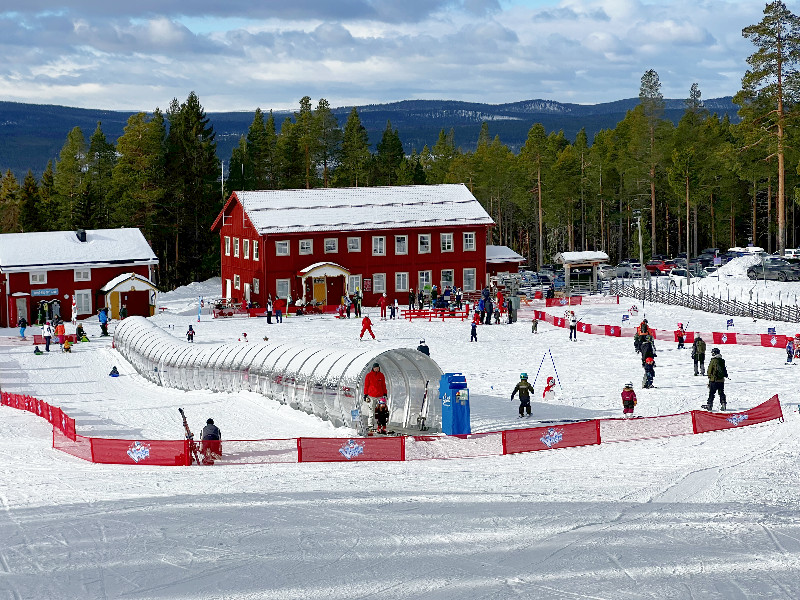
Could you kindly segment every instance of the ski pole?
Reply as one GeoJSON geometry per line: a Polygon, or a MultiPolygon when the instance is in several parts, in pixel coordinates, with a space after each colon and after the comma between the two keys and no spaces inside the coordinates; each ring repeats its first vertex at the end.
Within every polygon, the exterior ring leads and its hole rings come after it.
{"type": "Polygon", "coordinates": [[[562,390],[563,392],[563,387],[561,383],[560,382],[560,378],[557,372],[557,371],[553,357],[550,349],[548,349],[548,353],[550,354],[551,359],[554,369],[558,383],[562,390]]]}

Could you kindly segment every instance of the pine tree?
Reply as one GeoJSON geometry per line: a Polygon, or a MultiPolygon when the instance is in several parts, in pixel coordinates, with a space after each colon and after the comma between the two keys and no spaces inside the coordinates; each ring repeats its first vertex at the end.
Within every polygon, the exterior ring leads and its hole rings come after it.
{"type": "Polygon", "coordinates": [[[335,185],[347,187],[356,187],[367,184],[368,165],[370,157],[368,133],[362,124],[356,108],[352,107],[344,128],[339,165],[335,172],[335,185]]]}
{"type": "Polygon", "coordinates": [[[316,159],[319,153],[320,135],[318,131],[318,123],[314,117],[311,107],[311,102],[310,97],[306,96],[301,99],[299,112],[295,113],[295,131],[298,145],[302,153],[303,160],[304,182],[306,189],[309,189],[315,185],[316,181],[316,159]]]}
{"type": "Polygon", "coordinates": [[[656,225],[658,217],[656,210],[656,169],[658,162],[656,147],[656,129],[664,111],[664,103],[660,80],[656,71],[650,69],[642,75],[639,96],[647,123],[647,131],[649,144],[648,161],[648,169],[650,188],[651,210],[651,253],[656,255],[656,225]]]}
{"type": "Polygon", "coordinates": [[[55,190],[54,177],[54,169],[52,159],[48,163],[41,177],[39,187],[39,194],[40,200],[37,213],[37,218],[39,225],[39,230],[44,231],[49,231],[55,229],[53,222],[55,190]]]}
{"type": "Polygon", "coordinates": [[[545,174],[554,160],[554,158],[548,150],[548,142],[546,130],[541,123],[535,123],[529,131],[526,142],[520,153],[520,158],[528,175],[528,179],[532,184],[533,188],[531,192],[537,200],[537,223],[538,227],[537,244],[537,269],[541,269],[543,263],[544,247],[543,243],[544,237],[543,223],[544,219],[543,206],[544,180],[545,174]]]}
{"type": "Polygon", "coordinates": [[[35,178],[31,170],[28,170],[23,182],[20,192],[20,216],[19,221],[21,232],[33,232],[42,230],[42,226],[40,221],[39,204],[40,200],[39,189],[35,178]]]}
{"type": "Polygon", "coordinates": [[[276,147],[277,185],[278,189],[298,189],[305,186],[305,155],[299,143],[299,131],[292,119],[287,117],[282,123],[280,133],[277,138],[276,147]]]}
{"type": "Polygon", "coordinates": [[[54,206],[52,226],[57,229],[72,229],[83,227],[87,224],[81,221],[81,215],[78,214],[79,206],[83,199],[88,184],[87,167],[87,151],[85,139],[80,127],[75,127],[69,133],[62,149],[55,167],[54,179],[54,206]]]}
{"type": "Polygon", "coordinates": [[[22,231],[20,224],[20,188],[17,179],[9,168],[0,181],[0,233],[16,233],[22,231]]]}
{"type": "Polygon", "coordinates": [[[378,184],[389,186],[397,183],[398,170],[404,158],[404,153],[402,143],[397,129],[392,129],[391,122],[387,120],[387,126],[383,133],[381,141],[377,145],[376,165],[378,172],[378,184]]]}
{"type": "Polygon", "coordinates": [[[113,168],[116,161],[116,152],[114,146],[107,142],[99,121],[96,128],[90,140],[87,165],[88,169],[88,186],[87,195],[88,205],[83,208],[82,220],[86,222],[88,226],[98,228],[105,228],[110,226],[111,220],[110,212],[107,205],[106,200],[110,190],[113,168]]]}
{"type": "Polygon", "coordinates": [[[331,109],[327,100],[320,99],[314,112],[315,128],[318,135],[316,163],[322,166],[322,178],[324,187],[330,187],[330,176],[332,167],[337,163],[341,148],[343,134],[339,128],[337,120],[331,109]]]}
{"type": "Polygon", "coordinates": [[[241,177],[242,181],[241,186],[231,188],[237,190],[260,190],[267,189],[268,183],[269,166],[271,161],[271,151],[263,115],[261,109],[257,108],[247,134],[246,140],[241,140],[237,157],[239,165],[234,165],[234,158],[231,159],[230,172],[232,178],[236,170],[236,177],[241,177]]]}

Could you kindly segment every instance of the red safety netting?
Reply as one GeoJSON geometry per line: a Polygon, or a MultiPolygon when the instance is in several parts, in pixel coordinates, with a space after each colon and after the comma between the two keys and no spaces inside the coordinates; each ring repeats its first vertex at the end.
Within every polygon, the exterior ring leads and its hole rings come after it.
{"type": "Polygon", "coordinates": [[[582,304],[583,300],[583,296],[574,296],[567,298],[547,298],[544,304],[548,307],[556,306],[557,307],[561,306],[578,305],[582,304]]]}
{"type": "Polygon", "coordinates": [[[765,422],[777,419],[784,419],[777,394],[767,401],[749,410],[733,413],[715,413],[703,411],[692,411],[694,433],[701,433],[718,430],[736,428],[765,422]]]}
{"type": "Polygon", "coordinates": [[[75,420],[67,416],[60,408],[52,407],[47,403],[31,396],[2,392],[0,395],[0,405],[3,405],[30,412],[48,420],[52,425],[70,439],[74,440],[76,435],[75,424],[75,420]]]}
{"type": "Polygon", "coordinates": [[[298,462],[341,462],[364,461],[405,461],[404,445],[405,445],[404,437],[399,437],[373,438],[298,438],[298,462]]]}
{"type": "Polygon", "coordinates": [[[188,440],[170,441],[136,440],[127,440],[96,438],[91,438],[92,462],[108,464],[137,464],[153,466],[183,466],[189,464],[188,458],[189,444],[188,440]]]}
{"type": "Polygon", "coordinates": [[[66,436],[56,428],[53,428],[53,448],[92,463],[92,458],[91,439],[83,436],[77,435],[72,438],[66,436]]]}
{"type": "Polygon", "coordinates": [[[503,453],[507,454],[570,447],[600,444],[600,431],[599,420],[570,424],[557,425],[550,427],[541,427],[526,429],[503,431],[503,453]]]}

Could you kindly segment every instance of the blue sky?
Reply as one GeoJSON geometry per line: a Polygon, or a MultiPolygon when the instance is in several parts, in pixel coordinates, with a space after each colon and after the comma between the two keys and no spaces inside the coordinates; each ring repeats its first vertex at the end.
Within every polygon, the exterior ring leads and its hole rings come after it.
{"type": "MultiPolygon", "coordinates": [[[[589,104],[637,96],[641,75],[651,67],[659,73],[665,97],[685,98],[692,83],[697,82],[705,99],[736,93],[753,46],[741,37],[741,29],[762,19],[765,2],[718,0],[425,0],[225,0],[140,0],[123,3],[95,0],[72,0],[67,4],[45,0],[27,0],[24,7],[5,13],[0,4],[0,100],[125,110],[151,110],[196,92],[207,111],[297,108],[300,97],[326,98],[334,107],[423,98],[503,103],[537,98],[589,104]]],[[[797,13],[797,2],[786,2],[797,13]]]]}

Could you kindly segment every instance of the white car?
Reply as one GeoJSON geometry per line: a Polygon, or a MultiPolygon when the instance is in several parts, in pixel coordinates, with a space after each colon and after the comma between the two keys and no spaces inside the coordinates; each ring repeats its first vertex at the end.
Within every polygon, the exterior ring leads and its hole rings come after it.
{"type": "Polygon", "coordinates": [[[670,285],[673,287],[679,287],[691,285],[697,280],[706,276],[701,271],[700,274],[691,274],[691,278],[685,268],[675,268],[670,271],[669,276],[670,285]]]}
{"type": "Polygon", "coordinates": [[[617,277],[617,267],[607,264],[601,264],[597,266],[597,273],[598,279],[603,280],[609,280],[613,279],[617,277]]]}

